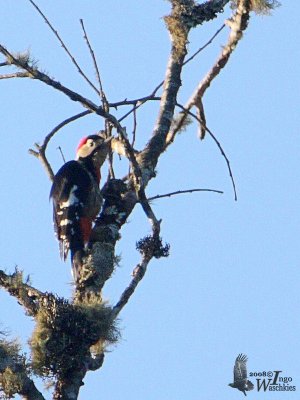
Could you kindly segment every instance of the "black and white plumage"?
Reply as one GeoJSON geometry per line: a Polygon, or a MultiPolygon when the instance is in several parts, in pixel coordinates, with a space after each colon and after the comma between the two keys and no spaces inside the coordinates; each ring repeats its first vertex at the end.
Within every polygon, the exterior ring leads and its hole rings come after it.
{"type": "Polygon", "coordinates": [[[100,168],[104,162],[109,148],[109,139],[105,139],[99,135],[91,135],[82,139],[77,147],[76,160],[69,161],[62,166],[54,177],[53,184],[50,193],[50,197],[53,201],[53,219],[55,232],[59,242],[61,259],[65,260],[70,250],[74,277],[76,282],[77,281],[85,246],[88,243],[92,227],[92,223],[95,219],[100,211],[102,203],[102,198],[99,187],[100,177],[100,168]]]}
{"type": "Polygon", "coordinates": [[[254,386],[252,382],[251,381],[247,379],[247,366],[246,364],[248,360],[247,356],[243,354],[239,354],[236,359],[233,372],[234,372],[234,383],[229,384],[232,388],[236,388],[244,393],[245,397],[246,395],[246,391],[248,391],[253,390],[254,386]]]}

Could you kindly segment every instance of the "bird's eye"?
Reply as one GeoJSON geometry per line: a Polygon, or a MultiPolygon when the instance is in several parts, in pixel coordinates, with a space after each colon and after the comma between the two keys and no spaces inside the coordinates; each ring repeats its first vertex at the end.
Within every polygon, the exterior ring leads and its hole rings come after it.
{"type": "Polygon", "coordinates": [[[96,144],[95,143],[93,140],[89,140],[88,143],[89,146],[92,147],[96,144]]]}

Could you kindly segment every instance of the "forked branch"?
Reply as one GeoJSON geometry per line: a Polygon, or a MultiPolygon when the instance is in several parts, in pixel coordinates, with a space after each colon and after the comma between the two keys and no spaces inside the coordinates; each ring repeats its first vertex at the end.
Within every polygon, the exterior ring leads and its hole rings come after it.
{"type": "Polygon", "coordinates": [[[48,144],[54,135],[61,129],[68,124],[76,120],[92,113],[92,111],[88,110],[85,111],[77,114],[64,120],[53,129],[51,131],[49,134],[47,134],[42,144],[43,145],[36,144],[38,143],[35,144],[36,150],[32,149],[29,149],[29,153],[39,159],[44,167],[50,180],[53,181],[54,175],[53,171],[48,160],[46,156],[46,151],[48,144]]]}
{"type": "MultiPolygon", "coordinates": [[[[212,82],[226,65],[229,59],[243,35],[243,31],[247,28],[248,24],[250,9],[250,0],[239,0],[236,11],[232,17],[225,22],[230,28],[230,32],[227,43],[222,49],[221,53],[213,66],[204,78],[198,85],[195,91],[188,101],[184,106],[185,110],[191,110],[191,108],[197,104],[197,102],[203,98],[205,92],[212,82]]],[[[188,114],[187,112],[183,112],[178,116],[174,122],[167,138],[166,147],[172,143],[177,132],[180,131],[188,114]]]]}
{"type": "Polygon", "coordinates": [[[172,46],[165,77],[164,82],[163,92],[161,97],[159,114],[154,129],[152,136],[145,149],[140,155],[140,163],[143,167],[144,177],[145,182],[151,179],[159,157],[166,148],[170,134],[171,124],[174,117],[174,113],[177,100],[177,95],[181,85],[181,74],[187,52],[187,48],[188,36],[190,29],[204,22],[215,18],[216,14],[223,11],[223,7],[227,4],[229,0],[214,0],[198,5],[193,1],[183,0],[171,0],[172,8],[171,14],[164,19],[171,36],[172,46]]]}
{"type": "Polygon", "coordinates": [[[49,20],[33,0],[28,0],[34,7],[38,12],[44,20],[45,22],[56,37],[60,43],[62,47],[69,57],[74,65],[76,66],[77,70],[79,73],[93,89],[99,96],[100,94],[99,90],[96,87],[90,80],[79,65],[78,63],[66,45],[57,31],[50,22],[49,20]]]}

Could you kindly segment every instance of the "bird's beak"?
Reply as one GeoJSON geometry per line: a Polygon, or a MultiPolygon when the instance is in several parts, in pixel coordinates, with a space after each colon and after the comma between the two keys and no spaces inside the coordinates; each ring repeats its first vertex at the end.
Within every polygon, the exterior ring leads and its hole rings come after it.
{"type": "MultiPolygon", "coordinates": [[[[107,148],[110,144],[113,138],[112,136],[111,136],[107,138],[97,146],[98,149],[105,148],[107,148]]],[[[98,136],[103,139],[104,139],[104,138],[103,134],[99,133],[98,136]]]]}
{"type": "Polygon", "coordinates": [[[105,143],[109,144],[113,138],[111,135],[109,138],[105,139],[104,143],[105,143]]]}

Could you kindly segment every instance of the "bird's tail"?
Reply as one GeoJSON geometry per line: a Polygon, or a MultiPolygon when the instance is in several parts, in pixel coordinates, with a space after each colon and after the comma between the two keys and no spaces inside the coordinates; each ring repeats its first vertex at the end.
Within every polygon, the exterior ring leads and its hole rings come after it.
{"type": "Polygon", "coordinates": [[[75,251],[71,251],[72,272],[73,278],[76,285],[79,283],[82,269],[83,263],[84,250],[83,249],[79,249],[75,251]]]}

